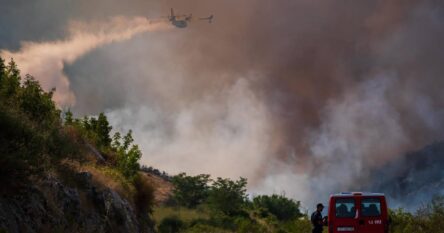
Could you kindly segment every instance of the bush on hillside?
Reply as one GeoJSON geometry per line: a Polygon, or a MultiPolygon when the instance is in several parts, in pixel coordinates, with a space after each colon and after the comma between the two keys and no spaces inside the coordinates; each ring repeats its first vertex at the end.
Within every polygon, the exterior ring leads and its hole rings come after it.
{"type": "Polygon", "coordinates": [[[133,198],[135,207],[140,223],[144,226],[151,228],[154,224],[150,217],[153,211],[153,207],[155,203],[155,194],[154,196],[155,189],[153,186],[142,174],[138,174],[134,179],[133,183],[135,191],[133,198]]]}
{"type": "Polygon", "coordinates": [[[390,226],[390,232],[395,233],[408,233],[412,232],[419,233],[444,232],[444,225],[442,224],[444,220],[444,196],[435,196],[429,204],[425,205],[417,210],[417,212],[413,214],[405,211],[403,209],[391,210],[389,214],[390,214],[391,223],[390,226]]]}
{"type": "Polygon", "coordinates": [[[187,176],[186,173],[181,173],[173,177],[172,182],[174,186],[173,195],[173,199],[180,205],[185,206],[189,208],[195,208],[196,206],[205,202],[209,194],[209,188],[208,184],[210,181],[209,175],[204,174],[193,176],[187,176]]]}
{"type": "Polygon", "coordinates": [[[110,137],[111,127],[105,114],[101,112],[97,118],[84,116],[82,120],[73,118],[73,115],[69,109],[64,115],[65,126],[74,128],[79,131],[81,135],[95,145],[103,154],[107,154],[108,159],[111,161],[126,179],[131,180],[135,178],[140,168],[139,161],[142,155],[141,151],[137,145],[132,143],[134,142],[131,129],[122,139],[120,132],[116,132],[112,138],[110,137]]]}
{"type": "Polygon", "coordinates": [[[116,153],[117,157],[116,159],[117,167],[126,178],[131,179],[136,176],[137,172],[140,170],[140,166],[138,162],[142,155],[142,153],[139,148],[138,145],[132,144],[134,140],[132,136],[132,131],[130,130],[121,140],[120,133],[116,133],[113,138],[113,144],[112,148],[116,153]]]}
{"type": "Polygon", "coordinates": [[[0,132],[0,164],[2,167],[0,176],[7,177],[24,178],[49,168],[51,164],[59,161],[65,158],[73,158],[78,152],[76,142],[71,140],[64,130],[60,120],[60,111],[56,108],[55,104],[52,100],[52,92],[45,92],[37,81],[31,76],[27,75],[22,85],[20,73],[17,66],[13,60],[6,66],[1,58],[0,60],[0,127],[2,130],[0,132]]]}
{"type": "Polygon", "coordinates": [[[136,208],[137,212],[141,214],[151,214],[153,210],[151,209],[154,205],[155,198],[154,194],[155,190],[153,186],[143,175],[139,174],[135,178],[133,183],[135,188],[134,201],[136,208]]]}
{"type": "Polygon", "coordinates": [[[176,216],[169,216],[171,217],[167,217],[162,220],[158,227],[158,232],[161,233],[176,233],[181,232],[181,231],[185,226],[184,222],[179,218],[176,216]]]}
{"type": "Polygon", "coordinates": [[[303,216],[300,210],[300,201],[294,201],[281,195],[272,194],[271,196],[263,195],[258,196],[253,199],[253,207],[261,213],[262,217],[266,217],[270,214],[273,214],[277,219],[281,221],[285,221],[297,218],[303,216]]]}
{"type": "Polygon", "coordinates": [[[233,181],[229,179],[225,179],[218,177],[216,181],[214,181],[209,191],[208,201],[207,202],[212,211],[220,212],[228,216],[233,216],[242,212],[242,208],[245,203],[247,199],[246,190],[247,180],[241,177],[238,181],[233,181]]]}

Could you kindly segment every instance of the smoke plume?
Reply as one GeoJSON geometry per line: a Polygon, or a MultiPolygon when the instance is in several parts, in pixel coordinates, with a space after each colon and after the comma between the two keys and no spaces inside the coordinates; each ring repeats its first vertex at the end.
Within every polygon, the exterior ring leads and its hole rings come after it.
{"type": "Polygon", "coordinates": [[[418,207],[430,202],[431,194],[436,195],[444,195],[444,183],[442,166],[444,159],[442,155],[444,152],[444,142],[440,141],[434,143],[416,151],[406,153],[402,158],[388,163],[370,173],[371,176],[386,177],[371,183],[373,189],[383,190],[390,197],[391,205],[404,208],[413,211],[418,207]]]}
{"type": "Polygon", "coordinates": [[[242,177],[259,178],[258,172],[266,161],[263,161],[272,151],[268,144],[271,140],[271,130],[266,107],[263,102],[251,89],[248,79],[244,78],[237,81],[231,86],[225,88],[215,93],[210,94],[195,102],[188,103],[186,107],[169,115],[164,112],[145,107],[134,109],[128,108],[110,112],[108,115],[113,123],[122,130],[133,129],[135,136],[143,146],[144,152],[153,156],[147,156],[142,159],[142,163],[164,168],[168,171],[186,171],[193,174],[202,173],[234,178],[242,177]],[[203,165],[198,167],[197,161],[203,165]]]}
{"type": "Polygon", "coordinates": [[[75,96],[70,87],[70,83],[69,79],[64,73],[64,68],[66,64],[72,64],[83,55],[100,46],[129,39],[138,34],[149,31],[157,31],[163,29],[169,28],[168,24],[160,22],[152,23],[148,19],[141,17],[131,19],[122,17],[115,17],[106,22],[71,22],[68,28],[68,37],[63,40],[48,42],[23,42],[20,50],[16,52],[5,50],[0,50],[0,56],[7,59],[14,59],[18,65],[22,73],[31,74],[37,78],[45,89],[57,88],[53,98],[59,106],[73,106],[75,103],[75,96]]]}

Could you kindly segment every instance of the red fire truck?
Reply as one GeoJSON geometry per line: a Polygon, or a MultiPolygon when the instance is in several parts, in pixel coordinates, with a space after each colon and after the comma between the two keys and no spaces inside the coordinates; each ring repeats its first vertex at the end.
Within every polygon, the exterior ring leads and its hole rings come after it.
{"type": "Polygon", "coordinates": [[[388,212],[386,200],[384,194],[378,193],[347,192],[336,194],[330,196],[328,214],[328,233],[388,233],[388,224],[389,226],[388,212]]]}

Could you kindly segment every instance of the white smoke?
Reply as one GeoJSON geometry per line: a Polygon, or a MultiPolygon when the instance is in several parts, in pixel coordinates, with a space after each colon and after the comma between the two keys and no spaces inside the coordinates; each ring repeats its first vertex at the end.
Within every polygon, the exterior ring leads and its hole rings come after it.
{"type": "Polygon", "coordinates": [[[55,87],[57,90],[54,95],[54,99],[59,106],[72,106],[76,103],[74,94],[70,88],[70,82],[68,78],[64,73],[64,68],[66,64],[71,64],[82,56],[96,48],[111,43],[127,40],[138,34],[149,31],[168,29],[169,25],[162,22],[151,23],[147,18],[139,17],[133,18],[115,17],[106,22],[72,22],[68,29],[69,33],[66,39],[48,42],[23,42],[20,50],[16,51],[0,50],[0,56],[6,59],[14,59],[18,65],[22,73],[31,74],[37,78],[41,83],[44,89],[48,90],[55,87]]]}
{"type": "Polygon", "coordinates": [[[202,99],[184,106],[169,113],[149,106],[139,107],[130,109],[116,110],[107,113],[112,124],[120,131],[133,130],[136,142],[140,144],[144,153],[142,163],[167,171],[181,171],[193,174],[207,173],[214,176],[229,177],[235,179],[242,177],[254,178],[259,174],[262,165],[270,152],[269,143],[271,139],[270,132],[270,125],[266,108],[263,102],[250,88],[248,79],[241,78],[232,85],[217,92],[209,94],[202,99]]]}

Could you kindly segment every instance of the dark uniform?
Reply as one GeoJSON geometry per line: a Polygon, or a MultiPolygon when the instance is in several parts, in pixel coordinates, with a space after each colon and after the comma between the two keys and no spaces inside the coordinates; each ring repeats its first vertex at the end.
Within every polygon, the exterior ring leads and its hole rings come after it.
{"type": "Polygon", "coordinates": [[[322,233],[323,229],[323,218],[321,212],[317,211],[316,211],[312,213],[311,218],[311,222],[313,226],[313,228],[312,233],[322,233]]]}

